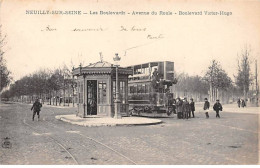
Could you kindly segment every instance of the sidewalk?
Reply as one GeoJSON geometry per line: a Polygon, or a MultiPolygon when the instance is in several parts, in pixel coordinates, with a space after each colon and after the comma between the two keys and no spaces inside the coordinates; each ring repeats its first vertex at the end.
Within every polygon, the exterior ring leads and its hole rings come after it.
{"type": "Polygon", "coordinates": [[[223,112],[238,113],[254,114],[260,114],[260,107],[246,107],[244,108],[240,107],[240,108],[236,105],[238,104],[227,104],[223,106],[223,112]]]}
{"type": "MultiPolygon", "coordinates": [[[[223,108],[223,112],[236,113],[254,114],[260,114],[260,107],[255,107],[249,106],[248,108],[248,106],[244,108],[241,107],[239,108],[236,103],[232,103],[234,104],[222,104],[223,108]]],[[[195,107],[197,112],[203,112],[203,104],[199,103],[201,104],[194,104],[197,106],[195,107]]],[[[213,105],[215,104],[211,103],[210,106],[210,110],[213,111],[213,105]]]]}
{"type": "Polygon", "coordinates": [[[64,106],[63,104],[59,105],[59,103],[56,107],[56,105],[44,104],[42,105],[45,107],[50,107],[59,108],[76,108],[77,106],[75,103],[74,107],[73,107],[72,103],[70,106],[66,105],[64,106]]]}
{"type": "Polygon", "coordinates": [[[73,114],[74,115],[59,115],[55,116],[56,119],[73,124],[89,127],[96,126],[124,126],[129,125],[127,126],[136,125],[150,125],[162,123],[162,121],[158,119],[153,119],[141,117],[122,117],[122,119],[116,119],[108,117],[91,116],[86,118],[80,118],[73,114]]]}
{"type": "MultiPolygon", "coordinates": [[[[46,103],[42,103],[42,106],[45,107],[50,107],[59,108],[76,108],[77,106],[76,102],[74,105],[74,107],[73,106],[73,105],[71,102],[68,106],[68,104],[65,104],[65,107],[63,103],[59,104],[59,102],[56,106],[56,104],[51,104],[51,105],[45,102],[46,103]]],[[[33,105],[33,102],[29,103],[31,102],[10,102],[12,103],[25,104],[29,105],[33,105]]]]}

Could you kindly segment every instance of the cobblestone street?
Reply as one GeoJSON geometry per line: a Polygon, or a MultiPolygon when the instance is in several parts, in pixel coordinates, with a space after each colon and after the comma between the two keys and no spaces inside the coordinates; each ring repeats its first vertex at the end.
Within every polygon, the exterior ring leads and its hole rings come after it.
{"type": "Polygon", "coordinates": [[[0,147],[0,164],[82,164],[90,165],[95,164],[105,164],[107,165],[116,164],[161,165],[183,165],[234,164],[258,164],[258,137],[259,117],[257,113],[235,112],[225,112],[225,104],[224,111],[220,113],[221,118],[216,120],[215,113],[211,112],[209,119],[205,119],[203,111],[194,112],[196,117],[188,120],[180,120],[176,119],[176,115],[172,118],[160,118],[163,122],[163,124],[139,126],[86,127],[74,125],[55,119],[55,115],[75,114],[75,108],[59,108],[44,105],[41,112],[41,121],[32,121],[31,105],[25,104],[1,104],[0,105],[0,136],[2,144],[7,136],[12,145],[8,148],[0,147]]]}

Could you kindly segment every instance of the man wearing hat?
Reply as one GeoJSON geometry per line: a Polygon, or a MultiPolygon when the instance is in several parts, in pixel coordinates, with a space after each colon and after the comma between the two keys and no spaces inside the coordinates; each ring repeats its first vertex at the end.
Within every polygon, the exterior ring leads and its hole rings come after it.
{"type": "Polygon", "coordinates": [[[188,116],[190,111],[190,107],[189,102],[188,103],[186,96],[183,100],[183,119],[187,119],[190,117],[188,116]]]}
{"type": "Polygon", "coordinates": [[[220,104],[218,99],[217,98],[216,102],[213,107],[214,111],[216,111],[216,118],[220,118],[219,111],[223,111],[221,110],[223,109],[221,104],[220,104]]]}
{"type": "Polygon", "coordinates": [[[183,109],[182,104],[183,106],[183,101],[178,97],[176,102],[176,106],[177,118],[179,119],[183,118],[183,114],[181,113],[183,113],[183,109]]]}
{"type": "Polygon", "coordinates": [[[205,110],[205,114],[207,119],[209,118],[209,111],[210,103],[209,103],[207,98],[204,99],[205,101],[203,109],[205,110]]]}
{"type": "Polygon", "coordinates": [[[40,118],[40,114],[39,114],[41,110],[42,104],[40,103],[38,98],[37,97],[32,107],[31,106],[31,110],[33,110],[33,115],[32,119],[34,122],[34,118],[37,112],[38,118],[38,122],[40,118]]]}
{"type": "Polygon", "coordinates": [[[190,111],[189,114],[189,119],[191,117],[191,113],[192,111],[193,119],[195,117],[194,114],[195,108],[195,104],[193,100],[193,98],[190,99],[191,103],[190,101],[190,107],[191,112],[190,111]]]}

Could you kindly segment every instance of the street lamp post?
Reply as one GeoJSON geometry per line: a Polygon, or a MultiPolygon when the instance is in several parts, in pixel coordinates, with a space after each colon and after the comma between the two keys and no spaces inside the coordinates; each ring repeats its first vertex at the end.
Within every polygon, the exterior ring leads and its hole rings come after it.
{"type": "Polygon", "coordinates": [[[65,79],[66,81],[65,77],[66,79],[65,73],[64,71],[63,78],[63,95],[64,93],[63,98],[63,106],[65,106],[65,88],[66,90],[65,85],[65,79]]]}
{"type": "Polygon", "coordinates": [[[112,59],[115,61],[116,73],[116,98],[114,102],[115,112],[114,118],[116,119],[120,119],[122,118],[121,114],[120,109],[121,102],[119,98],[119,85],[118,72],[119,62],[121,58],[119,57],[117,53],[116,53],[114,58],[112,59]]]}
{"type": "MultiPolygon", "coordinates": [[[[72,89],[72,104],[74,108],[74,84],[71,85],[72,89]]],[[[74,78],[74,77],[73,76],[73,78],[74,78]]]]}
{"type": "Polygon", "coordinates": [[[256,89],[256,106],[258,107],[259,106],[258,101],[259,101],[258,98],[259,91],[258,84],[258,79],[257,78],[258,76],[257,71],[258,73],[257,68],[257,60],[255,60],[255,75],[256,89]]]}

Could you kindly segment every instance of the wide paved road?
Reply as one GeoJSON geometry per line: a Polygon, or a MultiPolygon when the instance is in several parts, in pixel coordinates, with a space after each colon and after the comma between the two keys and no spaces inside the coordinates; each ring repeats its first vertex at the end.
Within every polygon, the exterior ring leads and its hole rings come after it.
{"type": "Polygon", "coordinates": [[[191,119],[187,121],[174,118],[163,118],[164,123],[158,125],[142,126],[99,127],[83,127],[63,122],[55,119],[55,115],[70,114],[74,113],[76,109],[70,108],[57,108],[44,106],[41,112],[41,119],[39,122],[31,120],[32,114],[30,110],[31,105],[21,104],[2,104],[0,106],[0,136],[2,145],[6,141],[11,142],[12,146],[4,146],[9,148],[0,147],[0,164],[196,164],[258,164],[258,130],[259,118],[257,114],[230,113],[223,112],[220,119],[216,119],[214,113],[210,114],[210,119],[204,119],[204,112],[196,112],[196,119],[191,119]],[[4,140],[5,136],[11,139],[4,140]]]}

